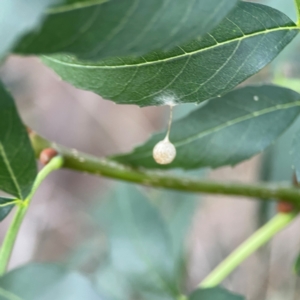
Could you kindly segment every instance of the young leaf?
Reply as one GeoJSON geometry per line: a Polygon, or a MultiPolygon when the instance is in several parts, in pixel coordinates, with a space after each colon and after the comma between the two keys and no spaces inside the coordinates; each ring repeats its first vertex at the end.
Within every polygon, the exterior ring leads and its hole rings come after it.
{"type": "Polygon", "coordinates": [[[3,221],[10,212],[14,206],[14,204],[9,205],[10,202],[14,201],[14,199],[11,199],[0,197],[0,222],[3,221]]]}
{"type": "Polygon", "coordinates": [[[225,93],[246,79],[260,70],[279,54],[284,47],[296,36],[299,30],[291,20],[279,11],[263,5],[252,3],[241,2],[213,31],[200,38],[186,44],[181,44],[170,52],[156,52],[140,57],[123,57],[94,62],[80,61],[73,57],[61,55],[50,57],[44,57],[43,61],[56,72],[62,79],[67,81],[79,88],[93,91],[98,94],[117,103],[130,104],[136,104],[140,106],[163,105],[170,103],[198,103],[225,93]]]}
{"type": "Polygon", "coordinates": [[[189,296],[189,300],[244,300],[245,298],[241,296],[234,294],[231,293],[222,288],[217,287],[215,288],[203,289],[199,289],[194,292],[189,296]]]}
{"type": "Polygon", "coordinates": [[[300,113],[300,94],[285,88],[265,85],[267,86],[247,87],[235,90],[220,98],[212,99],[205,105],[184,118],[173,123],[171,131],[170,139],[175,146],[178,154],[171,165],[160,166],[155,163],[152,157],[152,150],[155,144],[164,138],[165,133],[156,134],[143,145],[138,147],[131,153],[112,157],[117,161],[137,167],[156,168],[178,168],[189,169],[205,167],[210,167],[214,168],[226,165],[234,165],[262,151],[277,139],[294,121],[300,113]]]}
{"type": "Polygon", "coordinates": [[[177,281],[178,275],[175,271],[175,262],[172,242],[170,234],[166,225],[158,212],[137,189],[129,185],[121,184],[116,190],[105,206],[102,210],[98,218],[106,230],[110,244],[110,251],[112,266],[129,281],[134,288],[140,292],[150,294],[160,294],[166,297],[174,296],[175,299],[180,294],[178,290],[177,281]]]}
{"type": "Polygon", "coordinates": [[[44,12],[47,7],[51,4],[58,1],[54,0],[32,0],[28,1],[16,0],[1,0],[0,7],[0,41],[1,39],[0,48],[0,59],[12,48],[19,38],[33,29],[42,21],[44,12]]]}
{"type": "Polygon", "coordinates": [[[84,299],[95,300],[103,300],[94,290],[88,280],[77,272],[71,272],[57,265],[45,264],[31,264],[26,266],[16,269],[6,274],[0,278],[0,287],[11,294],[15,295],[15,298],[10,299],[35,300],[50,300],[54,299],[73,300],[80,300],[84,299]]]}
{"type": "Polygon", "coordinates": [[[295,174],[298,182],[300,182],[300,132],[299,130],[294,134],[294,138],[292,144],[291,152],[293,164],[293,166],[292,166],[295,170],[295,174]]]}
{"type": "Polygon", "coordinates": [[[25,128],[22,123],[19,117],[13,100],[0,82],[0,189],[21,199],[25,199],[29,193],[37,173],[34,153],[25,128]]]}
{"type": "Polygon", "coordinates": [[[16,48],[16,52],[24,54],[69,53],[83,59],[96,60],[114,56],[141,55],[157,49],[167,49],[197,37],[209,31],[223,19],[236,4],[238,0],[184,0],[163,1],[159,0],[144,1],[134,0],[115,0],[105,1],[101,0],[87,1],[82,1],[59,6],[50,10],[44,23],[40,30],[27,36],[16,48]]]}

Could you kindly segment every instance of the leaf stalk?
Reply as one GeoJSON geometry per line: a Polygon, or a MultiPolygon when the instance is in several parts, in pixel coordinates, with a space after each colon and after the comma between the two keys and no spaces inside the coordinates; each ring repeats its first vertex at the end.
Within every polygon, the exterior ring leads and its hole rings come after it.
{"type": "Polygon", "coordinates": [[[258,249],[264,245],[276,234],[288,225],[294,220],[299,213],[293,212],[291,213],[280,213],[278,214],[266,224],[258,230],[249,238],[242,244],[223,261],[199,284],[199,288],[209,288],[214,287],[218,285],[229,275],[246,259],[258,249]]]}
{"type": "Polygon", "coordinates": [[[39,172],[33,185],[33,187],[30,193],[24,201],[20,200],[16,201],[17,206],[17,210],[4,239],[2,246],[0,250],[0,276],[2,276],[6,271],[16,239],[21,225],[24,218],[31,202],[33,196],[37,189],[45,178],[53,171],[59,169],[63,164],[63,158],[60,156],[55,157],[39,172]]]}
{"type": "Polygon", "coordinates": [[[294,0],[296,8],[297,20],[297,26],[300,27],[300,0],[294,0]]]}

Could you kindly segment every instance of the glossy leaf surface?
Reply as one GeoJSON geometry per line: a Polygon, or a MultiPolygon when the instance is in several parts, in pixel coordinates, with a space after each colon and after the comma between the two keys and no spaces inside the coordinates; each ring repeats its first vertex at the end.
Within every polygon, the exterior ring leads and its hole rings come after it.
{"type": "Polygon", "coordinates": [[[83,59],[95,60],[113,56],[142,55],[156,49],[169,49],[174,46],[200,36],[209,31],[221,21],[236,4],[238,0],[184,0],[153,0],[149,1],[133,0],[113,0],[107,1],[95,0],[93,1],[72,1],[66,5],[53,8],[48,14],[42,28],[26,37],[17,47],[14,51],[24,54],[69,53],[83,59]]]}
{"type": "Polygon", "coordinates": [[[114,157],[118,161],[135,167],[158,168],[178,168],[189,169],[205,167],[210,167],[214,168],[226,165],[234,165],[262,151],[272,143],[293,123],[300,113],[300,94],[288,89],[269,85],[265,86],[247,87],[235,90],[222,97],[210,100],[207,104],[193,112],[184,118],[173,123],[171,131],[170,139],[177,149],[177,155],[173,163],[162,167],[156,164],[152,157],[152,150],[155,144],[164,138],[165,133],[156,134],[143,145],[138,147],[131,153],[114,157]]]}
{"type": "Polygon", "coordinates": [[[12,98],[0,82],[0,189],[21,199],[25,199],[29,193],[37,173],[34,152],[30,143],[27,132],[18,115],[14,102],[12,98]]]}
{"type": "Polygon", "coordinates": [[[159,105],[165,105],[171,103],[198,103],[227,92],[246,79],[260,70],[279,54],[284,47],[296,36],[299,30],[290,19],[278,11],[269,7],[252,3],[241,2],[214,30],[200,38],[179,46],[168,52],[154,52],[139,58],[127,57],[122,57],[93,62],[80,61],[73,57],[64,55],[44,57],[43,61],[55,71],[64,80],[79,88],[92,91],[107,99],[124,104],[135,104],[140,106],[159,105]]]}

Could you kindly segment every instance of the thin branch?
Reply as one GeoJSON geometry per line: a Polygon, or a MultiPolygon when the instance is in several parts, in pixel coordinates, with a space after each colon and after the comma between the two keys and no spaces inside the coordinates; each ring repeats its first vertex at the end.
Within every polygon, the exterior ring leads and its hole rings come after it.
{"type": "Polygon", "coordinates": [[[37,156],[37,158],[42,150],[50,147],[55,148],[64,159],[64,163],[63,168],[70,169],[116,179],[154,187],[158,187],[183,191],[192,192],[196,192],[212,194],[218,194],[259,198],[264,200],[273,199],[280,201],[286,201],[300,207],[300,189],[290,186],[285,186],[265,184],[251,184],[229,183],[218,182],[172,175],[167,172],[158,172],[138,169],[134,169],[104,158],[99,158],[79,152],[79,151],[60,146],[45,139],[31,131],[30,137],[37,156]]]}
{"type": "Polygon", "coordinates": [[[0,276],[2,276],[6,271],[10,258],[20,227],[27,212],[30,203],[35,192],[44,179],[53,171],[58,169],[62,166],[63,162],[63,157],[57,156],[50,161],[38,174],[36,178],[31,192],[24,201],[19,201],[17,206],[18,206],[17,210],[4,239],[3,243],[0,250],[0,276]]]}
{"type": "Polygon", "coordinates": [[[223,261],[219,265],[199,284],[199,288],[210,288],[218,285],[226,278],[245,260],[257,250],[268,242],[280,231],[291,223],[295,218],[298,215],[297,212],[292,212],[290,213],[280,213],[277,215],[252,235],[223,261]]]}
{"type": "Polygon", "coordinates": [[[296,8],[297,18],[297,25],[300,26],[300,0],[294,0],[296,8]]]}

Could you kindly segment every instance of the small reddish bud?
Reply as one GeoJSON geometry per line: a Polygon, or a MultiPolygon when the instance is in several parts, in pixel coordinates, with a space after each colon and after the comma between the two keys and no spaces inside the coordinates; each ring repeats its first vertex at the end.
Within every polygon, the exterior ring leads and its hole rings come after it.
{"type": "Polygon", "coordinates": [[[55,149],[51,148],[47,148],[43,150],[42,151],[40,154],[39,158],[40,162],[44,165],[48,164],[52,158],[58,155],[58,153],[55,149]]]}
{"type": "Polygon", "coordinates": [[[293,204],[287,202],[281,201],[279,203],[278,201],[277,207],[277,211],[280,213],[288,213],[293,211],[294,209],[294,208],[293,204]]]}

